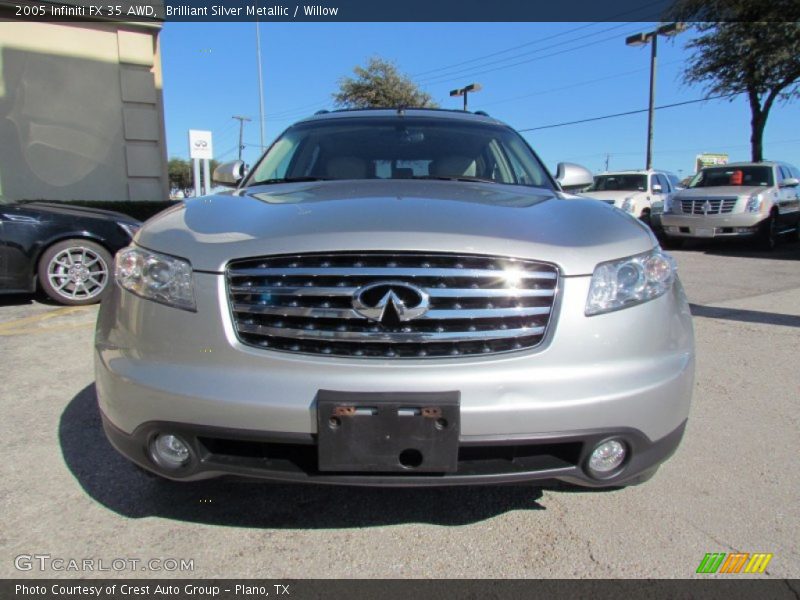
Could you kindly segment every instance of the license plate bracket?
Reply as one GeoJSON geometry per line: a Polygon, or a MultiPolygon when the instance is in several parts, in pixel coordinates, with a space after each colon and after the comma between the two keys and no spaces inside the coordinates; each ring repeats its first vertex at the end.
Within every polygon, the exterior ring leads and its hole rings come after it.
{"type": "Polygon", "coordinates": [[[709,238],[714,237],[715,233],[715,228],[695,228],[695,233],[696,237],[702,237],[709,238]]]}
{"type": "Polygon", "coordinates": [[[348,392],[321,390],[317,394],[318,467],[320,471],[357,472],[447,473],[457,471],[458,444],[460,429],[460,392],[348,392]]]}

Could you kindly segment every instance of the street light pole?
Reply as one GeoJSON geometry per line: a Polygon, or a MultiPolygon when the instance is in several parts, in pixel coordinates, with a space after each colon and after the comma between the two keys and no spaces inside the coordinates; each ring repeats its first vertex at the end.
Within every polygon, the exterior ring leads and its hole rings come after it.
{"type": "Polygon", "coordinates": [[[626,38],[626,45],[633,46],[641,46],[650,43],[651,47],[648,122],[646,157],[646,170],[652,169],[653,149],[656,76],[657,62],[657,47],[659,35],[668,36],[673,36],[679,33],[685,29],[684,23],[671,23],[663,25],[652,31],[635,34],[626,38]]]}
{"type": "MultiPolygon", "coordinates": [[[[264,102],[262,63],[261,50],[260,23],[257,17],[256,19],[255,25],[256,27],[256,39],[257,61],[259,101],[260,142],[260,150],[262,153],[264,149],[265,131],[264,102]]],[[[258,7],[258,2],[256,2],[256,7],[258,7]]]]}
{"type": "Polygon", "coordinates": [[[482,88],[481,84],[473,83],[468,85],[463,88],[456,89],[451,91],[449,95],[452,97],[463,96],[463,109],[466,113],[468,106],[468,93],[480,91],[482,88]]]}
{"type": "Polygon", "coordinates": [[[646,170],[652,170],[652,155],[653,141],[654,121],[655,95],[657,60],[657,56],[658,34],[652,36],[651,45],[650,83],[649,96],[648,124],[646,158],[646,170]]]}

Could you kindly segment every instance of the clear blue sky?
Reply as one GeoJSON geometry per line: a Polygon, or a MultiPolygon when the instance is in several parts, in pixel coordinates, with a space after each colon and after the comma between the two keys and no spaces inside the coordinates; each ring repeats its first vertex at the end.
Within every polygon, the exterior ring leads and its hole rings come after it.
{"type": "MultiPolygon", "coordinates": [[[[449,98],[448,91],[477,80],[484,90],[470,96],[470,110],[483,110],[519,129],[645,108],[648,101],[649,48],[626,47],[625,36],[652,28],[650,23],[264,23],[260,24],[265,98],[265,144],[293,122],[321,108],[332,108],[331,93],[337,89],[337,80],[374,54],[393,60],[443,107],[460,107],[461,98],[449,98]]],[[[187,129],[208,129],[213,132],[215,154],[221,161],[236,158],[239,124],[230,117],[236,114],[254,118],[245,125],[246,159],[251,164],[259,154],[258,97],[254,23],[166,23],[161,36],[168,155],[188,157],[187,129]]],[[[693,169],[695,155],[702,152],[727,152],[732,160],[749,160],[749,109],[744,96],[731,101],[717,100],[657,111],[655,121],[654,166],[688,176],[693,169]]],[[[595,172],[603,169],[607,153],[611,169],[644,167],[645,155],[646,113],[524,134],[551,170],[561,160],[581,163],[595,172]]],[[[686,32],[674,40],[660,39],[656,105],[668,104],[703,97],[704,89],[683,84],[680,76],[688,54],[682,47],[691,34],[686,32]]],[[[765,156],[800,165],[800,103],[773,107],[765,134],[765,156]]]]}

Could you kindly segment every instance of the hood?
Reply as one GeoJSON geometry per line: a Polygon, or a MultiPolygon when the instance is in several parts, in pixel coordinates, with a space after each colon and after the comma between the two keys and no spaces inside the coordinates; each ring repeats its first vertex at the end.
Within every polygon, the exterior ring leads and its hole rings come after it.
{"type": "Polygon", "coordinates": [[[675,197],[677,199],[694,199],[711,198],[748,196],[769,191],[771,188],[767,186],[715,186],[713,187],[702,187],[680,190],[675,197]]]}
{"type": "Polygon", "coordinates": [[[222,272],[229,260],[275,254],[315,252],[395,250],[484,254],[534,259],[558,264],[565,275],[590,275],[598,262],[648,251],[656,244],[652,234],[636,220],[604,204],[584,199],[566,200],[556,192],[519,186],[465,182],[431,181],[332,181],[250,187],[231,195],[217,195],[189,200],[150,219],[137,235],[136,242],[145,248],[189,259],[195,270],[222,272]]]}
{"type": "Polygon", "coordinates": [[[87,217],[92,217],[109,221],[139,224],[140,222],[130,216],[117,212],[96,208],[60,203],[32,202],[23,204],[27,208],[33,208],[40,211],[50,213],[70,216],[87,217]]]}

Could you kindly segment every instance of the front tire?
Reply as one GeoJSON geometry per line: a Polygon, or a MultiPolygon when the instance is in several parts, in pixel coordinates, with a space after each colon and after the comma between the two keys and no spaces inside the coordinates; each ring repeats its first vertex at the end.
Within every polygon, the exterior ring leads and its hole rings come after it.
{"type": "Polygon", "coordinates": [[[39,284],[44,292],[53,300],[61,304],[75,306],[92,304],[100,301],[108,289],[112,271],[112,256],[105,248],[96,243],[82,239],[68,239],[55,244],[46,249],[39,260],[38,269],[39,284]]]}
{"type": "Polygon", "coordinates": [[[777,247],[779,234],[777,217],[774,212],[763,222],[760,240],[760,245],[763,250],[772,251],[777,247]]]}

